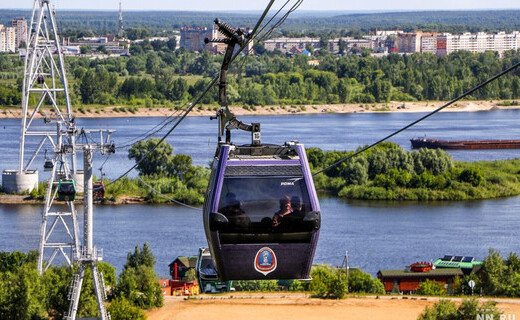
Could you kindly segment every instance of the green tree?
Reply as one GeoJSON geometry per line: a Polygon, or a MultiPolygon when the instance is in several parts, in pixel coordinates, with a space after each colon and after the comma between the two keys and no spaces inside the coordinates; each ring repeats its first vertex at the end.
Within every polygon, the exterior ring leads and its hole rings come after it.
{"type": "Polygon", "coordinates": [[[428,279],[422,282],[421,282],[417,291],[417,293],[421,295],[434,296],[442,296],[446,295],[446,289],[445,289],[443,284],[439,282],[432,280],[428,279]]]}
{"type": "Polygon", "coordinates": [[[335,268],[325,265],[320,265],[312,268],[311,275],[312,279],[310,285],[310,289],[316,297],[324,298],[339,299],[343,298],[345,296],[347,288],[346,274],[343,270],[335,268]]]}
{"type": "Polygon", "coordinates": [[[377,278],[373,278],[370,274],[366,273],[361,270],[357,269],[350,269],[348,276],[348,292],[354,292],[376,294],[385,294],[384,284],[377,278]]]}
{"type": "Polygon", "coordinates": [[[168,171],[170,175],[177,177],[182,180],[185,180],[185,177],[191,169],[192,167],[192,159],[190,156],[182,154],[178,154],[171,157],[169,164],[168,171]]]}
{"type": "Polygon", "coordinates": [[[115,290],[115,296],[127,299],[131,303],[136,306],[143,309],[148,309],[162,306],[163,302],[163,297],[161,288],[156,274],[153,268],[143,265],[139,265],[137,268],[133,267],[125,268],[121,274],[115,290]]]}
{"type": "Polygon", "coordinates": [[[106,68],[102,66],[98,66],[95,70],[90,69],[85,73],[80,82],[79,87],[79,92],[81,96],[82,102],[87,104],[96,103],[106,103],[102,98],[104,95],[113,93],[117,88],[117,74],[109,72],[106,68]]]}
{"type": "Polygon", "coordinates": [[[496,302],[490,301],[479,303],[479,301],[475,299],[471,299],[467,300],[463,300],[461,304],[457,307],[454,301],[446,300],[441,300],[430,307],[426,307],[417,320],[472,320],[481,318],[488,319],[499,319],[501,314],[500,310],[496,306],[496,302]]]}
{"type": "Polygon", "coordinates": [[[130,75],[136,75],[140,72],[146,70],[146,62],[141,58],[143,57],[136,56],[132,56],[127,60],[126,64],[126,68],[130,75]]]}
{"type": "Polygon", "coordinates": [[[148,243],[144,243],[142,249],[137,245],[135,247],[133,253],[127,253],[127,260],[124,266],[124,269],[131,268],[136,268],[140,266],[144,266],[152,268],[156,267],[155,266],[155,258],[152,252],[148,243]]]}
{"type": "Polygon", "coordinates": [[[135,306],[127,300],[123,298],[117,298],[111,302],[107,309],[110,314],[111,320],[145,320],[146,316],[142,310],[135,306]]]}
{"type": "Polygon", "coordinates": [[[445,300],[441,300],[432,306],[425,309],[418,318],[418,320],[457,320],[457,305],[453,301],[445,300]]]}
{"type": "Polygon", "coordinates": [[[165,142],[158,144],[161,139],[155,138],[144,141],[140,141],[134,144],[129,150],[128,158],[136,161],[137,165],[137,169],[141,175],[146,175],[157,174],[162,175],[167,174],[170,161],[172,157],[173,147],[165,142]]]}

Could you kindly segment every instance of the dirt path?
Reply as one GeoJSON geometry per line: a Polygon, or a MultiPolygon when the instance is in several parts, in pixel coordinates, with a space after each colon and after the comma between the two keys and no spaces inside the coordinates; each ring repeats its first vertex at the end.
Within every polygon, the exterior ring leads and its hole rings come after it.
{"type": "MultiPolygon", "coordinates": [[[[361,319],[378,320],[399,320],[416,319],[425,308],[435,303],[439,299],[431,298],[410,298],[406,299],[391,297],[384,297],[378,300],[374,297],[352,298],[340,300],[327,300],[313,299],[301,294],[262,294],[254,296],[235,295],[205,296],[201,299],[192,299],[186,300],[176,297],[165,297],[165,307],[148,312],[148,319],[153,320],[207,319],[216,320],[276,320],[281,319],[316,320],[320,319],[333,320],[357,320],[361,319]]],[[[520,318],[520,300],[509,299],[511,300],[499,300],[499,308],[507,315],[515,314],[516,318],[520,318]]]]}

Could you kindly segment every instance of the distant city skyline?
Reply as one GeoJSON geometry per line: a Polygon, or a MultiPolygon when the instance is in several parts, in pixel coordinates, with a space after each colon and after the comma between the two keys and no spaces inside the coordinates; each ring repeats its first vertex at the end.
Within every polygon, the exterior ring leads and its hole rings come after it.
{"type": "MultiPolygon", "coordinates": [[[[422,1],[410,3],[410,1],[398,0],[389,1],[382,0],[349,1],[341,0],[305,0],[299,10],[340,11],[389,11],[432,10],[467,10],[490,9],[520,9],[520,0],[460,0],[456,1],[450,0],[422,1]]],[[[189,1],[149,0],[145,1],[139,0],[123,0],[123,10],[172,10],[195,11],[239,11],[262,10],[269,1],[261,0],[237,2],[236,0],[201,0],[189,1]]],[[[68,0],[50,0],[60,10],[72,9],[77,10],[83,9],[98,10],[117,10],[119,0],[90,0],[86,1],[68,0]]],[[[33,0],[1,0],[0,9],[31,9],[33,0]]],[[[275,7],[279,6],[286,1],[279,0],[275,2],[275,7]]],[[[296,0],[290,1],[295,4],[296,0]]]]}

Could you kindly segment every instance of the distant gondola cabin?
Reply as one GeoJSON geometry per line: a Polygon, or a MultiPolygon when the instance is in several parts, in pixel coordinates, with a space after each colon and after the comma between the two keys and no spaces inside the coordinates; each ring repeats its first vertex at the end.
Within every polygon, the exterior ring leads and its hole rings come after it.
{"type": "Polygon", "coordinates": [[[76,192],[76,188],[75,181],[71,179],[69,180],[60,180],[58,184],[57,191],[58,200],[61,201],[73,201],[75,200],[76,192]]]}

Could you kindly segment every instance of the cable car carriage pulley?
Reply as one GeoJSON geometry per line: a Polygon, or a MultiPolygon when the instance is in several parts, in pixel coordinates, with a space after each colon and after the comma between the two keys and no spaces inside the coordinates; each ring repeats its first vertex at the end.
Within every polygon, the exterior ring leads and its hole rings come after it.
{"type": "Polygon", "coordinates": [[[260,123],[246,124],[238,120],[229,109],[227,100],[226,83],[227,71],[237,45],[243,49],[251,36],[216,19],[214,23],[225,39],[206,39],[206,43],[212,42],[225,43],[227,47],[220,72],[219,97],[220,108],[215,118],[219,120],[218,145],[214,159],[203,211],[204,223],[208,243],[221,280],[289,279],[308,279],[318,239],[321,219],[319,203],[303,144],[296,142],[287,142],[283,145],[261,144],[260,123]],[[251,132],[252,136],[251,144],[238,146],[231,143],[231,128],[251,132]]]}

